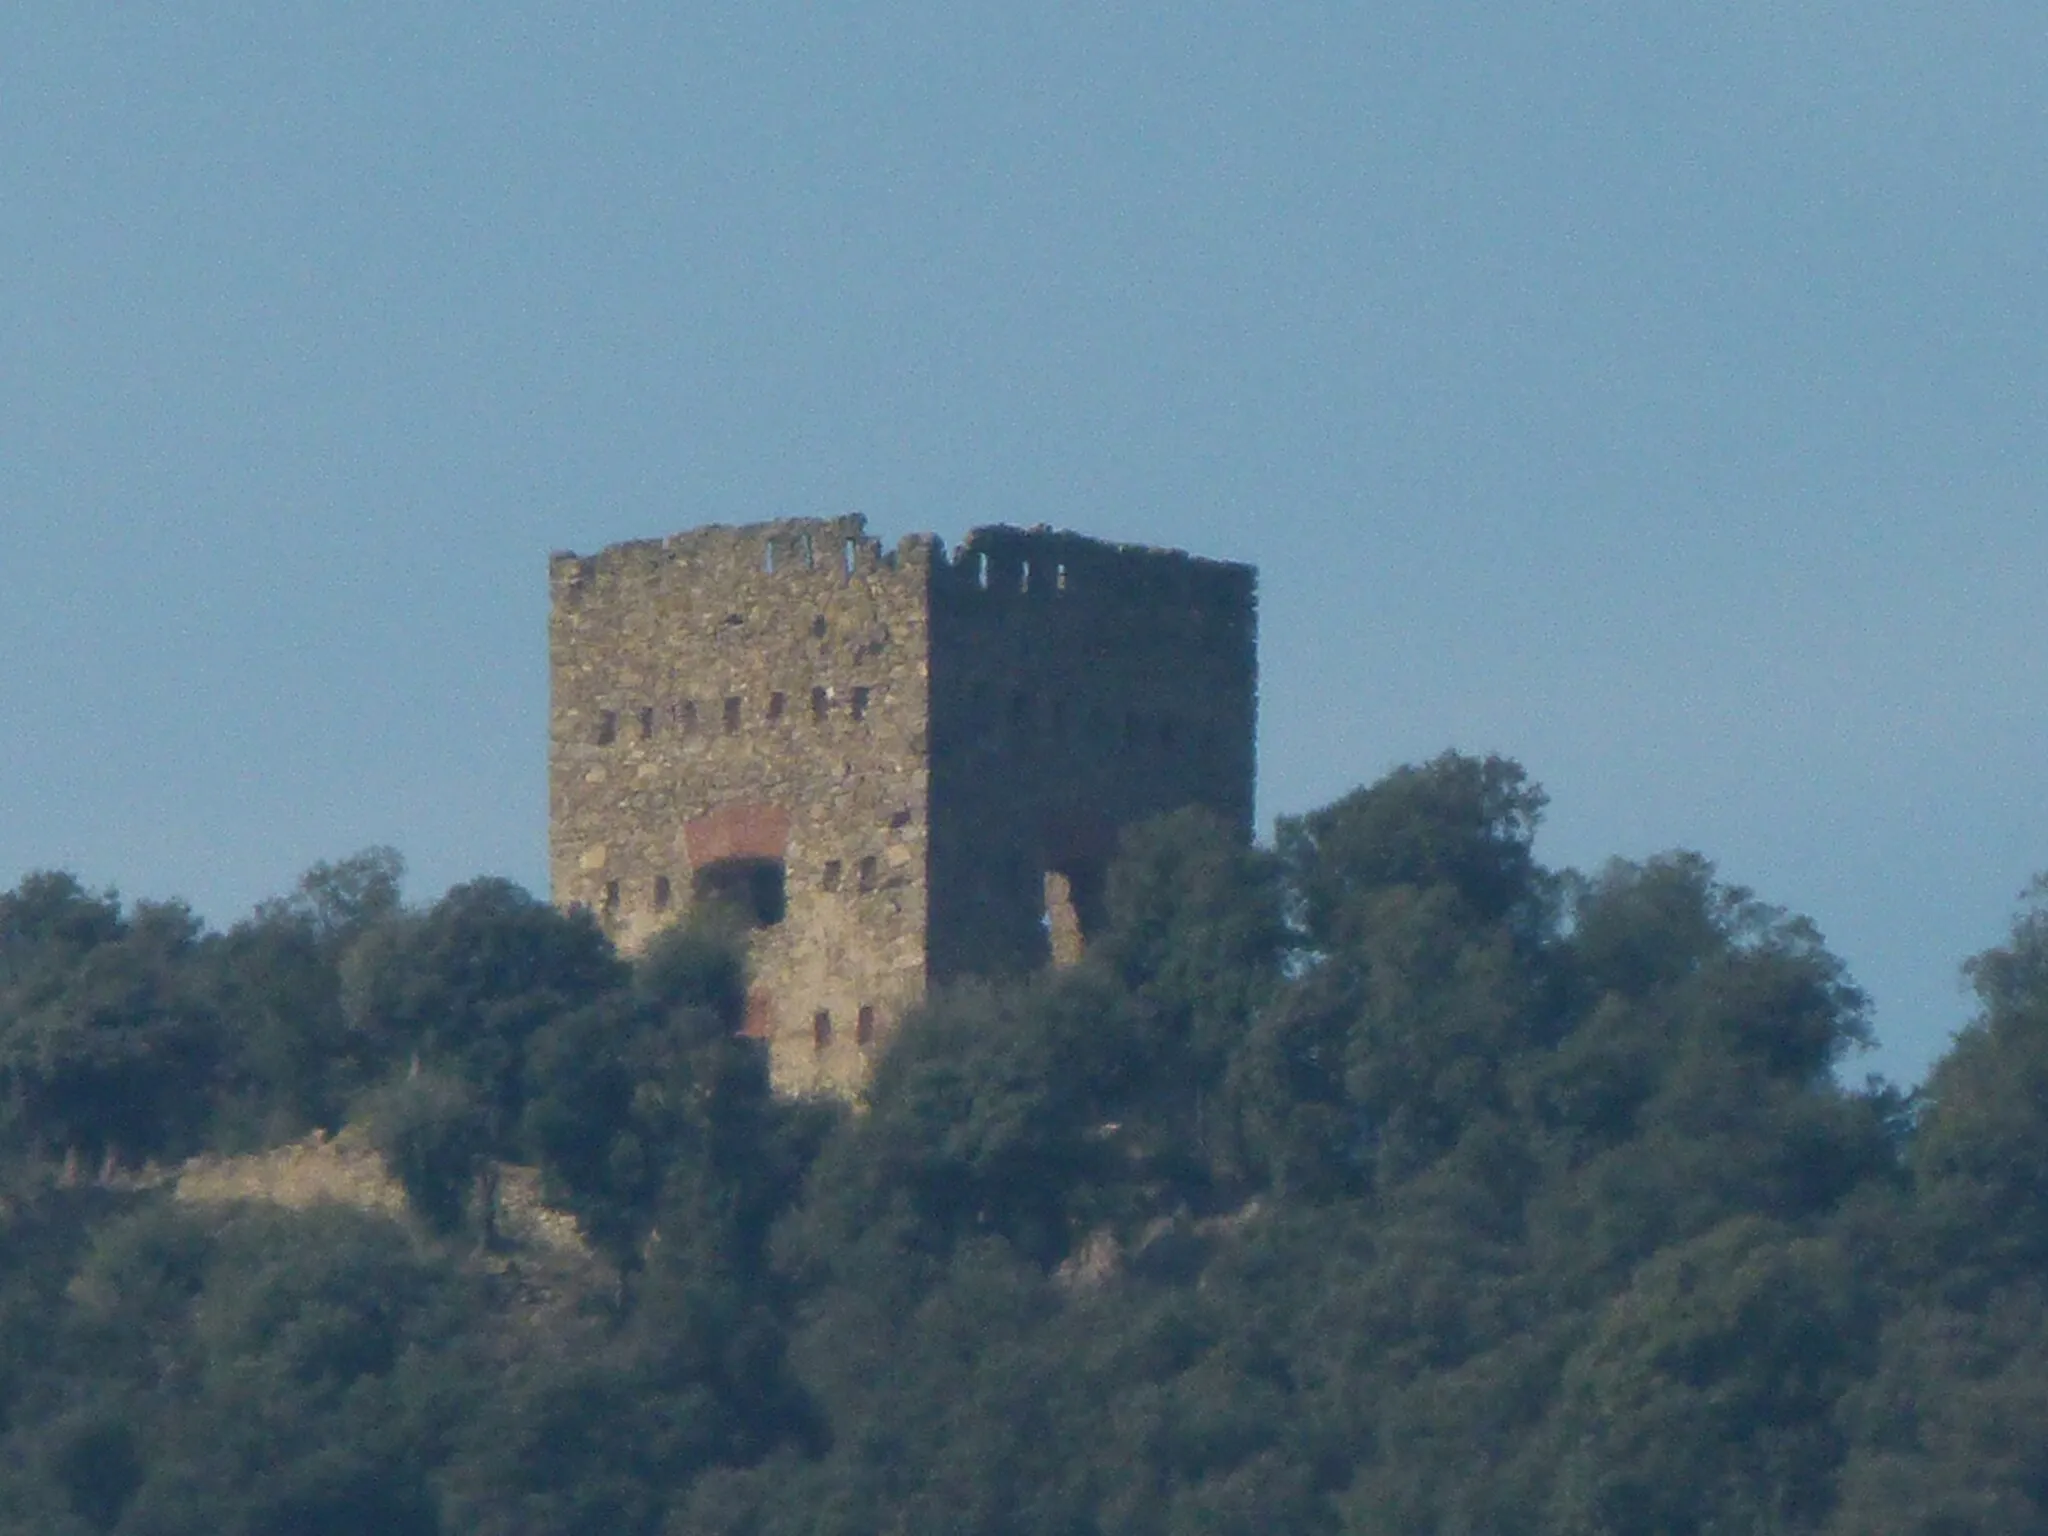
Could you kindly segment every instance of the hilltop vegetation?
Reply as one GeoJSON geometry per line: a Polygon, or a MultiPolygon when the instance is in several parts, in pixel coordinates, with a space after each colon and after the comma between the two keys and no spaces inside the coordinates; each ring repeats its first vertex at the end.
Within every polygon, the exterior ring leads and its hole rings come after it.
{"type": "Polygon", "coordinates": [[[56,1536],[799,1533],[1502,1533],[1507,1536],[2040,1532],[2048,1510],[2048,899],[2025,905],[2006,940],[1968,964],[1981,1009],[1919,1095],[1842,1086],[1839,1068],[1867,1037],[1865,1001],[1815,931],[1679,853],[1581,875],[1545,869],[1532,849],[1544,797],[1512,762],[1445,755],[1287,823],[1264,851],[1187,812],[1129,835],[1086,963],[935,996],[879,1059],[865,1113],[774,1101],[741,1024],[744,960],[711,926],[674,934],[628,965],[589,920],[487,879],[408,909],[387,852],[313,869],[294,894],[215,934],[174,903],[125,906],[59,874],[29,876],[0,905],[0,1531],[56,1536]],[[151,1171],[338,1134],[377,1147],[406,1208],[191,1202],[151,1171]],[[505,1165],[526,1165],[586,1235],[588,1261],[537,1280],[492,1220],[505,1165]]]}

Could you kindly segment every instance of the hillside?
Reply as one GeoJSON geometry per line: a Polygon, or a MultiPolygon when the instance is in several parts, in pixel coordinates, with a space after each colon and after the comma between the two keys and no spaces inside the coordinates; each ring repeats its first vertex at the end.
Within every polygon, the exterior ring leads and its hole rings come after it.
{"type": "Polygon", "coordinates": [[[325,866],[224,934],[173,906],[125,906],[62,875],[31,876],[0,902],[0,1533],[519,1533],[1385,1533],[2012,1533],[2048,1530],[2048,1203],[2048,905],[2023,908],[2006,940],[1969,963],[1980,1011],[1919,1095],[1843,1083],[1868,1030],[1863,997],[1811,925],[1725,883],[1689,852],[1575,874],[1537,861],[1542,794],[1512,762],[1445,755],[1285,823],[1265,851],[1188,812],[1128,835],[1084,963],[935,995],[879,1059],[863,1109],[775,1101],[742,1024],[744,960],[710,929],[674,933],[629,965],[589,922],[492,880],[407,908],[387,852],[325,866]]]}

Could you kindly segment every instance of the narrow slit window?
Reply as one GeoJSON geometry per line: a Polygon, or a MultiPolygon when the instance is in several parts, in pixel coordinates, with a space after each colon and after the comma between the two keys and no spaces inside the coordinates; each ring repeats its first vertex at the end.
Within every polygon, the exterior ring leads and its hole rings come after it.
{"type": "Polygon", "coordinates": [[[827,718],[830,702],[829,690],[822,686],[811,689],[811,710],[814,721],[822,722],[827,718]]]}
{"type": "Polygon", "coordinates": [[[870,688],[863,686],[857,686],[852,689],[850,707],[850,712],[853,719],[857,721],[864,719],[870,698],[870,688]]]}
{"type": "Polygon", "coordinates": [[[821,614],[815,616],[811,622],[810,631],[813,638],[823,638],[827,632],[827,619],[821,614]]]}
{"type": "Polygon", "coordinates": [[[984,553],[978,556],[977,565],[977,584],[983,590],[987,590],[990,583],[990,565],[989,556],[984,553]]]}
{"type": "Polygon", "coordinates": [[[762,568],[764,572],[773,573],[776,568],[776,555],[775,542],[772,538],[765,541],[762,568]]]}
{"type": "Polygon", "coordinates": [[[877,859],[873,856],[865,856],[858,863],[858,887],[863,892],[871,892],[876,889],[877,877],[877,859]]]}
{"type": "Polygon", "coordinates": [[[653,904],[656,910],[665,911],[670,907],[672,899],[672,884],[669,875],[656,876],[653,885],[653,904]]]}
{"type": "Polygon", "coordinates": [[[1055,590],[1063,592],[1067,589],[1067,569],[1063,562],[1055,566],[1055,590]]]}
{"type": "Polygon", "coordinates": [[[638,710],[637,714],[640,739],[645,740],[649,739],[654,735],[655,710],[651,707],[645,707],[638,710]]]}
{"type": "Polygon", "coordinates": [[[875,1030],[875,1010],[873,1006],[864,1004],[858,1009],[856,1028],[856,1044],[864,1048],[873,1045],[875,1030]]]}
{"type": "Polygon", "coordinates": [[[694,700],[685,699],[673,704],[673,719],[678,731],[683,734],[692,734],[698,729],[698,709],[694,700]]]}
{"type": "Polygon", "coordinates": [[[599,713],[594,738],[596,746],[612,745],[616,741],[618,717],[616,711],[606,710],[599,713]]]}
{"type": "Polygon", "coordinates": [[[781,692],[772,692],[767,705],[766,716],[767,720],[771,723],[779,722],[783,717],[786,704],[786,695],[781,692]]]}
{"type": "Polygon", "coordinates": [[[819,1009],[814,1012],[812,1023],[814,1048],[819,1051],[825,1050],[831,1043],[833,1032],[832,1020],[829,1010],[819,1009]]]}
{"type": "Polygon", "coordinates": [[[843,561],[843,573],[849,577],[854,573],[856,565],[856,541],[852,538],[846,538],[843,543],[842,553],[843,561]]]}
{"type": "Polygon", "coordinates": [[[843,862],[835,859],[826,861],[823,867],[821,878],[821,888],[828,892],[837,891],[841,886],[843,875],[843,862]]]}
{"type": "Polygon", "coordinates": [[[815,550],[812,536],[807,533],[800,536],[800,546],[804,564],[806,568],[815,568],[815,550]]]}
{"type": "Polygon", "coordinates": [[[1031,563],[1025,559],[1020,566],[1019,591],[1026,594],[1030,591],[1031,573],[1031,563]]]}
{"type": "Polygon", "coordinates": [[[610,879],[604,886],[602,903],[603,911],[608,915],[616,914],[620,905],[620,881],[610,879]]]}
{"type": "Polygon", "coordinates": [[[741,700],[739,696],[729,696],[724,700],[723,711],[723,727],[726,734],[737,734],[741,723],[741,700]]]}

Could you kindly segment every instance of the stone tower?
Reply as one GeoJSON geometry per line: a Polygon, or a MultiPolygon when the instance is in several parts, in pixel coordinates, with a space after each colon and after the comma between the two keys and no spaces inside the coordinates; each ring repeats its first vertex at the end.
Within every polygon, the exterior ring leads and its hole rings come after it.
{"type": "Polygon", "coordinates": [[[1256,685],[1254,573],[1250,567],[1036,529],[978,528],[950,555],[932,535],[910,536],[886,554],[859,517],[707,528],[551,560],[550,860],[553,900],[587,906],[629,950],[701,900],[727,901],[751,924],[749,1031],[768,1041],[773,1079],[782,1092],[857,1092],[873,1050],[932,980],[1019,970],[1076,954],[1100,912],[1105,870],[1122,826],[1193,803],[1209,807],[1251,833],[1256,685]]]}

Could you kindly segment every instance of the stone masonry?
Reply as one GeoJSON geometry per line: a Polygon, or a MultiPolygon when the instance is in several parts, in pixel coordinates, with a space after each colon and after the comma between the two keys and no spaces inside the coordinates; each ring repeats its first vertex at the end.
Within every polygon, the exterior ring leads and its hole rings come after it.
{"type": "Polygon", "coordinates": [[[632,950],[701,901],[724,901],[751,927],[748,1031],[766,1040],[779,1091],[858,1093],[872,1055],[930,983],[1073,959],[1100,918],[1104,874],[1122,826],[1190,804],[1206,805],[1251,833],[1256,685],[1254,572],[1248,567],[1037,529],[978,528],[951,554],[933,535],[911,536],[886,553],[857,517],[707,528],[551,560],[550,860],[554,901],[590,907],[621,946],[632,950]]]}

